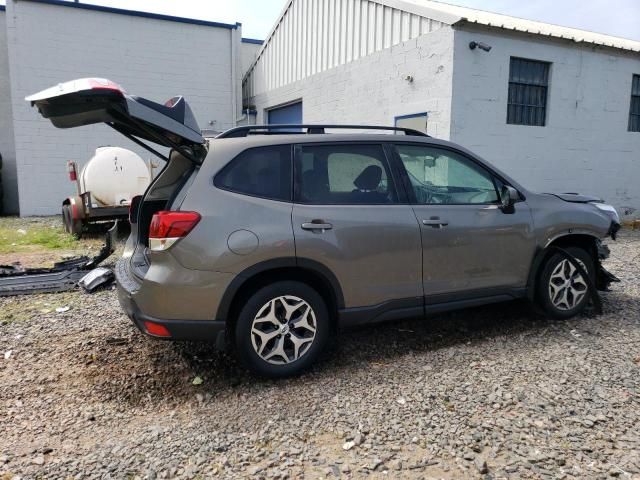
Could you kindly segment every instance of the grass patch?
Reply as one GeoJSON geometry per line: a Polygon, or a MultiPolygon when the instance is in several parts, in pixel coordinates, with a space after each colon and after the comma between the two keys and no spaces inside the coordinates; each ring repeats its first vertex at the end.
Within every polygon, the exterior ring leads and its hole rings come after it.
{"type": "Polygon", "coordinates": [[[41,219],[35,219],[28,221],[8,217],[0,219],[0,253],[11,253],[64,249],[72,249],[77,246],[77,240],[72,236],[64,232],[59,222],[41,219]]]}
{"type": "Polygon", "coordinates": [[[73,248],[77,241],[70,235],[58,228],[49,226],[41,226],[39,225],[25,229],[13,229],[0,227],[0,253],[6,253],[21,252],[45,249],[66,249],[73,248]]]}

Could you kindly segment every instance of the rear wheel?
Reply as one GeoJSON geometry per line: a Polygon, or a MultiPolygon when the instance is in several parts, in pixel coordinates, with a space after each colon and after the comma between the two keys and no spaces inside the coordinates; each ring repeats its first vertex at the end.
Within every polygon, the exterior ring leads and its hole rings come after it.
{"type": "Polygon", "coordinates": [[[326,304],[320,295],[306,284],[294,281],[275,282],[260,289],[252,295],[241,310],[237,320],[235,332],[235,344],[238,356],[241,362],[254,373],[268,377],[283,377],[299,374],[314,363],[324,348],[329,337],[330,325],[326,304]]]}
{"type": "Polygon", "coordinates": [[[4,198],[3,185],[2,176],[2,172],[3,162],[2,155],[0,152],[0,214],[1,216],[4,212],[4,204],[3,202],[4,198]]]}
{"type": "Polygon", "coordinates": [[[63,223],[65,232],[70,234],[77,238],[81,238],[83,225],[81,220],[74,219],[73,216],[71,206],[65,203],[62,208],[63,223]]]}
{"type": "MultiPolygon", "coordinates": [[[[547,314],[554,318],[561,319],[568,319],[580,313],[588,305],[590,293],[588,282],[573,264],[563,256],[557,253],[550,256],[543,268],[538,285],[538,296],[540,304],[547,314]]],[[[565,249],[587,272],[593,282],[595,275],[594,261],[589,253],[580,247],[569,247],[565,249]]]]}

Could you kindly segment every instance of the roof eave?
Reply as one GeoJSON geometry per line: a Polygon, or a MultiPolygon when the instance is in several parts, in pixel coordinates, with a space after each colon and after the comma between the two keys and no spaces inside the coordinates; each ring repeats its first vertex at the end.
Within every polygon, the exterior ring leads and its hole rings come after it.
{"type": "Polygon", "coordinates": [[[452,24],[453,27],[462,27],[467,24],[486,28],[496,29],[523,34],[534,35],[555,39],[569,41],[578,44],[607,48],[634,53],[640,53],[640,48],[637,49],[624,47],[619,45],[603,43],[604,42],[595,42],[583,39],[561,35],[555,35],[551,33],[546,33],[539,31],[535,31],[513,27],[508,27],[504,25],[493,24],[469,19],[462,17],[459,20],[452,24]]]}

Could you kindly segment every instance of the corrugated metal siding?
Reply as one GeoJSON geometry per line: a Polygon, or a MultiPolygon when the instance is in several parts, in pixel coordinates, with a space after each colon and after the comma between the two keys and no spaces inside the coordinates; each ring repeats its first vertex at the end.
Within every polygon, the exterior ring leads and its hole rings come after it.
{"type": "Polygon", "coordinates": [[[243,82],[243,97],[245,101],[257,94],[283,86],[306,77],[352,61],[375,52],[441,28],[443,23],[368,0],[294,0],[281,18],[253,67],[249,71],[243,82]]]}

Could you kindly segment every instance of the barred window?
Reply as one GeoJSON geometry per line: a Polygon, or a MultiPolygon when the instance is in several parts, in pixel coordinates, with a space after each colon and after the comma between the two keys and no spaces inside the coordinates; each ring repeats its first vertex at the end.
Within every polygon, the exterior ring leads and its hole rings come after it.
{"type": "Polygon", "coordinates": [[[507,124],[541,126],[545,126],[547,95],[550,63],[546,62],[525,59],[512,57],[510,63],[507,124]]]}
{"type": "Polygon", "coordinates": [[[631,132],[640,132],[640,75],[633,75],[632,84],[631,100],[629,122],[628,130],[631,132]]]}

